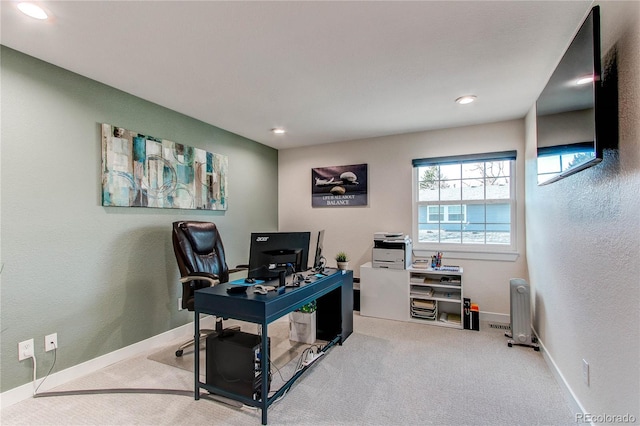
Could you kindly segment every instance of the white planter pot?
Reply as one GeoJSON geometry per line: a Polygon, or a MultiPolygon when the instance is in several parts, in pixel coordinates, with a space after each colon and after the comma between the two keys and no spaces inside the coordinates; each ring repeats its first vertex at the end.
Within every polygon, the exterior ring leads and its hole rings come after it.
{"type": "Polygon", "coordinates": [[[316,339],[316,312],[310,313],[296,312],[289,313],[290,327],[290,340],[310,344],[315,343],[316,339]]]}
{"type": "Polygon", "coordinates": [[[337,262],[338,269],[343,270],[348,270],[349,264],[349,262],[337,262]]]}

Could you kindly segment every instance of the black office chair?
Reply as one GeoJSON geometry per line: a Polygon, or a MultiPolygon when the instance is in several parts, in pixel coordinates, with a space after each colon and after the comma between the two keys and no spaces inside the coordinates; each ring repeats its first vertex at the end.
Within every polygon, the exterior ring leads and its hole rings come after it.
{"type": "MultiPolygon", "coordinates": [[[[182,308],[194,311],[194,292],[199,289],[212,286],[229,281],[229,269],[226,262],[222,240],[215,224],[210,222],[188,221],[173,222],[173,232],[172,236],[173,246],[181,277],[182,287],[182,308]]],[[[222,318],[216,318],[215,330],[200,329],[200,340],[204,339],[210,334],[223,332],[222,318]]],[[[180,346],[175,353],[177,357],[182,356],[184,349],[195,344],[193,338],[180,346]]],[[[239,330],[239,326],[233,329],[239,330]]]]}

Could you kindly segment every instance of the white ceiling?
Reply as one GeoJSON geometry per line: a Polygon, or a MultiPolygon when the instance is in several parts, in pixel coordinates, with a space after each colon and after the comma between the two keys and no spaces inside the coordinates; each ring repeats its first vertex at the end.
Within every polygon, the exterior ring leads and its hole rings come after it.
{"type": "Polygon", "coordinates": [[[39,1],[54,17],[44,23],[18,13],[14,2],[2,1],[1,44],[229,131],[278,149],[520,118],[530,109],[593,2],[589,1],[368,1],[340,2],[318,1],[273,2],[155,1],[39,1]],[[453,103],[457,97],[468,94],[478,95],[477,103],[464,106],[453,103]],[[283,125],[289,132],[280,136],[271,134],[269,129],[283,125]]]}

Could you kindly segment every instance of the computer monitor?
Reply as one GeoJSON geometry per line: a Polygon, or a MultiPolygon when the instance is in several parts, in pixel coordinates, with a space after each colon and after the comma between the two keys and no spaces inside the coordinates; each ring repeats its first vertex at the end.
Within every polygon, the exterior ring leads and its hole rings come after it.
{"type": "Polygon", "coordinates": [[[326,259],[324,257],[322,252],[323,250],[323,246],[324,230],[318,231],[318,235],[316,247],[314,261],[314,271],[322,271],[326,263],[326,259]]]}
{"type": "Polygon", "coordinates": [[[310,232],[279,232],[271,233],[267,232],[265,233],[251,233],[251,239],[249,265],[248,277],[256,279],[271,280],[277,278],[280,272],[284,270],[288,274],[294,272],[300,272],[308,270],[308,258],[310,239],[310,232]]]}

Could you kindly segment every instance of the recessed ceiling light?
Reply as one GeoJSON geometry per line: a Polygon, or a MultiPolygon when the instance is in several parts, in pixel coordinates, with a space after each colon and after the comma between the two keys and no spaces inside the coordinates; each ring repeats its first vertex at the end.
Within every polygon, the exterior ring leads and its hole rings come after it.
{"type": "Polygon", "coordinates": [[[473,95],[465,95],[467,96],[462,96],[456,99],[455,102],[459,104],[468,104],[474,102],[477,98],[477,96],[473,95]]]}
{"type": "Polygon", "coordinates": [[[19,10],[28,16],[37,19],[42,20],[46,20],[48,17],[47,13],[43,9],[37,5],[33,3],[27,2],[22,2],[17,5],[19,10]]]}
{"type": "Polygon", "coordinates": [[[271,129],[271,132],[275,134],[282,134],[286,133],[286,130],[283,128],[275,128],[271,129]]]}
{"type": "Polygon", "coordinates": [[[592,74],[578,78],[575,82],[576,85],[583,85],[592,83],[594,79],[592,74]]]}

